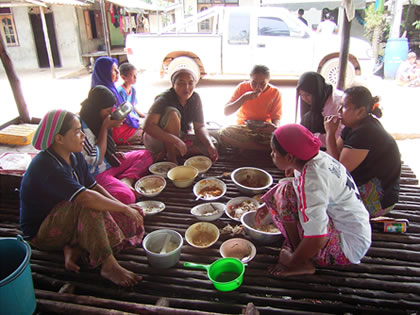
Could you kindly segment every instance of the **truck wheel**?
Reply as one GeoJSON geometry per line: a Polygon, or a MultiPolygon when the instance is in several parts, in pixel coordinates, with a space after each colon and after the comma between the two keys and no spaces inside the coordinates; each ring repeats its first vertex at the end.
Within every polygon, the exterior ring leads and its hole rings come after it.
{"type": "Polygon", "coordinates": [[[195,77],[197,78],[197,82],[196,83],[199,81],[200,77],[200,69],[197,63],[192,58],[184,56],[180,56],[182,57],[178,57],[171,61],[168,67],[168,72],[169,78],[171,78],[173,73],[180,69],[181,68],[186,68],[194,73],[195,77]]]}
{"type": "MultiPolygon", "coordinates": [[[[338,58],[334,58],[329,60],[322,66],[320,73],[326,80],[326,82],[333,85],[334,86],[336,86],[338,81],[339,67],[339,60],[338,58]]],[[[345,82],[346,86],[350,86],[353,82],[355,78],[355,74],[356,74],[354,66],[349,61],[347,64],[346,74],[346,78],[345,82]]]]}

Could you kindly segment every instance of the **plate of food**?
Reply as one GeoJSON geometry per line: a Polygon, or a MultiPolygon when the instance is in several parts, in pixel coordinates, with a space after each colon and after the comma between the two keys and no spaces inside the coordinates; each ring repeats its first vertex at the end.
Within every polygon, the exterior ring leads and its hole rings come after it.
{"type": "Polygon", "coordinates": [[[206,156],[200,156],[202,155],[198,156],[194,156],[186,160],[184,164],[186,166],[192,166],[198,169],[200,174],[203,173],[207,172],[212,165],[212,163],[211,159],[206,156]]]}
{"type": "Polygon", "coordinates": [[[226,192],[227,188],[226,184],[222,181],[218,179],[214,178],[207,178],[201,180],[195,184],[193,188],[193,192],[197,199],[208,200],[215,200],[221,198],[226,192]]]}
{"type": "Polygon", "coordinates": [[[150,165],[149,170],[149,172],[155,175],[159,175],[165,177],[167,177],[167,173],[173,168],[177,166],[178,165],[172,162],[162,161],[164,162],[153,163],[155,164],[150,165]]]}
{"type": "Polygon", "coordinates": [[[145,215],[153,215],[162,212],[165,208],[166,207],[164,203],[159,201],[156,201],[148,200],[146,201],[141,201],[136,203],[137,205],[141,207],[145,215]]]}
{"type": "Polygon", "coordinates": [[[232,199],[227,203],[225,211],[227,216],[236,221],[240,222],[242,215],[250,211],[255,211],[259,207],[259,203],[256,199],[249,197],[237,197],[232,199]]]}

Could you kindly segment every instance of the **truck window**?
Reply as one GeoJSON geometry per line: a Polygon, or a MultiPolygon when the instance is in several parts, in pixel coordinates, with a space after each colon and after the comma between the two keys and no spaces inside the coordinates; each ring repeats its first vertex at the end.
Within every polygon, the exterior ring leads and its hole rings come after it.
{"type": "Polygon", "coordinates": [[[259,18],[258,19],[258,35],[263,36],[290,36],[290,31],[288,26],[282,19],[273,17],[261,17],[259,18]]]}
{"type": "Polygon", "coordinates": [[[228,43],[231,44],[244,45],[249,44],[249,40],[250,18],[249,13],[240,11],[238,12],[233,12],[230,14],[229,25],[229,30],[228,43]]]}

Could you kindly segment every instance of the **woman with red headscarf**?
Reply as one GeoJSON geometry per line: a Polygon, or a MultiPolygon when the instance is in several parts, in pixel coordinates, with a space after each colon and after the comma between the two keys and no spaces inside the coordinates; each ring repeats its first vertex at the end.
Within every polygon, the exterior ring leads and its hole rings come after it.
{"type": "Polygon", "coordinates": [[[343,165],[326,153],[319,150],[321,143],[307,128],[297,124],[289,124],[277,128],[272,137],[271,145],[273,162],[280,170],[294,169],[294,177],[282,181],[261,198],[266,204],[257,210],[256,218],[257,224],[261,223],[263,218],[270,213],[274,222],[285,238],[279,258],[278,265],[271,267],[268,271],[275,276],[285,276],[311,274],[315,273],[315,266],[340,265],[355,263],[360,263],[360,259],[365,255],[371,244],[371,228],[369,222],[369,215],[360,199],[357,187],[352,178],[343,165]]]}

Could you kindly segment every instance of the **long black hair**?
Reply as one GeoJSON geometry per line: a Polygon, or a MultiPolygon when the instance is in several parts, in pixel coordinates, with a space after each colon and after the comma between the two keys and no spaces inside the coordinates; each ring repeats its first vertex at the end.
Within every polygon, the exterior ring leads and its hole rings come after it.
{"type": "Polygon", "coordinates": [[[325,133],[323,112],[324,106],[328,98],[332,95],[333,89],[332,85],[326,83],[324,78],[319,74],[315,72],[306,72],[300,76],[297,87],[296,94],[297,92],[296,99],[298,106],[299,90],[304,91],[312,95],[312,104],[308,104],[301,99],[300,100],[301,125],[303,125],[313,133],[319,133],[323,134],[325,133]]]}

